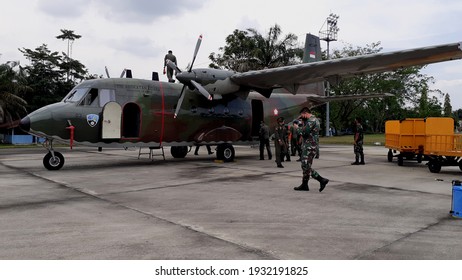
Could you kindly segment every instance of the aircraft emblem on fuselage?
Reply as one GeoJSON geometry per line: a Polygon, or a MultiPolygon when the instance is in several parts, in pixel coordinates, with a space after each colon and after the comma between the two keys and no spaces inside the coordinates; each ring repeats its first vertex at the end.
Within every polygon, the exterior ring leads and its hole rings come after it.
{"type": "Polygon", "coordinates": [[[90,127],[94,127],[98,124],[99,118],[99,116],[95,114],[88,114],[87,117],[87,123],[88,123],[90,127]]]}

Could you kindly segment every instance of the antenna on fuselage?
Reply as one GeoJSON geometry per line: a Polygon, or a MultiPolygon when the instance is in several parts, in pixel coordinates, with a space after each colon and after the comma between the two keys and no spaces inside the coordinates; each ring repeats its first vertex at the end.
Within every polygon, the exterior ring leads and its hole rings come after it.
{"type": "Polygon", "coordinates": [[[120,78],[123,78],[124,77],[127,70],[126,67],[124,70],[123,68],[122,74],[121,72],[120,78]]]}
{"type": "Polygon", "coordinates": [[[109,72],[107,66],[105,66],[105,70],[107,78],[110,78],[109,72]]]}

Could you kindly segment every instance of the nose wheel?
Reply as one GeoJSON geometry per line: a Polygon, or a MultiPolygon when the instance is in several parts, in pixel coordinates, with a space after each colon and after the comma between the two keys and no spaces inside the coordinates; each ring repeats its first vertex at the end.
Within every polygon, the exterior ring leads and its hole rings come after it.
{"type": "Polygon", "coordinates": [[[53,141],[49,139],[48,140],[44,142],[44,146],[48,151],[48,153],[44,156],[43,160],[43,164],[46,169],[51,170],[58,170],[62,168],[65,162],[64,157],[60,152],[57,152],[53,150],[53,141]]]}
{"type": "Polygon", "coordinates": [[[64,164],[64,160],[65,162],[63,155],[59,152],[54,151],[50,151],[45,155],[43,159],[43,163],[46,169],[51,170],[58,170],[62,168],[64,164]]]}

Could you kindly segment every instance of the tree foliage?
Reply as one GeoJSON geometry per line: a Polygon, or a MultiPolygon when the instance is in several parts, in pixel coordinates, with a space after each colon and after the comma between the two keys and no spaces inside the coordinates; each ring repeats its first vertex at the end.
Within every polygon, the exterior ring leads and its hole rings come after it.
{"type": "Polygon", "coordinates": [[[443,115],[446,117],[454,117],[454,115],[452,111],[452,108],[449,94],[446,93],[445,95],[443,109],[443,115]]]}
{"type": "Polygon", "coordinates": [[[71,30],[61,29],[62,34],[56,37],[57,39],[68,40],[68,49],[67,53],[55,51],[51,51],[45,43],[35,49],[21,48],[18,50],[29,60],[30,64],[26,66],[19,65],[19,62],[9,62],[0,65],[0,126],[5,127],[7,122],[12,122],[17,121],[27,113],[41,107],[61,100],[75,85],[88,76],[85,66],[77,60],[71,58],[69,50],[71,42],[82,37],[71,30]]]}
{"type": "Polygon", "coordinates": [[[210,53],[209,58],[212,62],[209,67],[215,68],[219,68],[243,72],[251,70],[257,70],[282,66],[300,63],[303,55],[303,50],[298,47],[297,36],[291,33],[282,37],[282,31],[279,25],[276,24],[270,28],[267,34],[262,35],[255,29],[250,28],[246,30],[234,30],[234,32],[226,37],[226,46],[218,48],[223,54],[210,53]]]}
{"type": "Polygon", "coordinates": [[[0,65],[0,126],[6,126],[12,125],[14,121],[18,120],[26,114],[26,101],[19,96],[31,90],[24,82],[25,82],[23,74],[21,70],[15,70],[15,68],[20,66],[18,62],[9,62],[0,65]]]}
{"type": "Polygon", "coordinates": [[[60,54],[59,52],[49,50],[47,45],[43,44],[33,50],[25,48],[19,49],[30,62],[24,69],[27,75],[26,79],[28,84],[33,90],[34,93],[25,97],[30,106],[29,110],[34,110],[45,105],[56,102],[62,99],[76,83],[84,79],[87,72],[84,65],[78,61],[70,58],[64,53],[60,54]]]}
{"type": "MultiPolygon", "coordinates": [[[[355,117],[361,117],[368,130],[374,132],[383,132],[385,121],[392,119],[402,119],[408,117],[434,117],[441,116],[442,107],[437,97],[428,98],[428,93],[440,95],[440,91],[433,91],[429,90],[429,84],[433,82],[433,77],[420,73],[421,67],[411,67],[387,72],[363,75],[345,79],[342,80],[338,85],[331,88],[331,95],[359,94],[374,93],[390,93],[395,96],[391,97],[350,100],[330,103],[331,112],[330,119],[334,127],[338,130],[344,129],[350,126],[355,117]]],[[[334,51],[332,58],[338,58],[377,53],[381,51],[380,42],[376,42],[364,47],[352,47],[351,45],[339,50],[334,51]]]]}

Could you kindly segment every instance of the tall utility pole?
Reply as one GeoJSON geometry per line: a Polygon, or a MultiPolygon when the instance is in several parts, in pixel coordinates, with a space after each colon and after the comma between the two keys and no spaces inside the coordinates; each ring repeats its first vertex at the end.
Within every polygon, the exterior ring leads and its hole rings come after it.
{"type": "MultiPolygon", "coordinates": [[[[330,42],[337,41],[337,34],[339,30],[337,23],[339,16],[335,14],[331,13],[327,18],[320,30],[319,33],[320,40],[327,41],[327,59],[330,59],[330,42]]],[[[330,105],[328,101],[326,104],[326,130],[325,135],[330,137],[330,105]]],[[[327,80],[326,85],[326,96],[329,96],[330,92],[330,84],[327,80]]]]}

